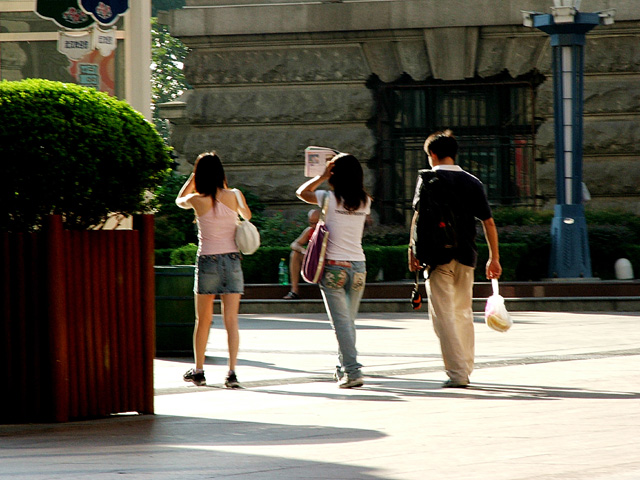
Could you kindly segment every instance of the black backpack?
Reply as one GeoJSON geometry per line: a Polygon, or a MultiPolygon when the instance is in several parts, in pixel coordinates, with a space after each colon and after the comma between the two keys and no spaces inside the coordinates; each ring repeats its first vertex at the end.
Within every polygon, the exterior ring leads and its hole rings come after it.
{"type": "Polygon", "coordinates": [[[432,170],[419,171],[419,183],[413,205],[417,207],[418,216],[412,233],[414,254],[421,264],[429,271],[438,266],[448,263],[455,258],[456,250],[458,243],[456,231],[456,218],[453,207],[455,200],[453,195],[451,182],[443,176],[432,170]]]}

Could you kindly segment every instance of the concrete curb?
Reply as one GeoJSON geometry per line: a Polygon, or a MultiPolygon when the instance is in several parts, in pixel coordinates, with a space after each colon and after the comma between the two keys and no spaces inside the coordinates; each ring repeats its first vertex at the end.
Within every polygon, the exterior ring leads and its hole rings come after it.
{"type": "MultiPolygon", "coordinates": [[[[511,311],[560,311],[583,312],[635,312],[640,311],[640,297],[548,297],[544,298],[530,297],[505,298],[507,309],[511,311]]],[[[253,313],[321,313],[325,311],[322,300],[312,299],[297,300],[255,299],[243,299],[241,302],[240,313],[246,314],[253,313]]],[[[360,312],[392,312],[396,313],[411,312],[412,308],[408,299],[363,299],[360,306],[360,312]]],[[[486,298],[474,298],[473,303],[473,311],[484,311],[486,298]]],[[[418,312],[427,312],[426,299],[418,312]]]]}

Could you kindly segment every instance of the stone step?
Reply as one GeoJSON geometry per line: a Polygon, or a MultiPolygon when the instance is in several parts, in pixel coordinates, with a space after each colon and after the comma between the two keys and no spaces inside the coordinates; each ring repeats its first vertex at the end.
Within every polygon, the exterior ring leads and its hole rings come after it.
{"type": "MultiPolygon", "coordinates": [[[[509,311],[543,311],[556,312],[560,311],[573,312],[640,312],[640,297],[549,297],[541,298],[533,297],[505,298],[505,305],[509,311]]],[[[242,299],[240,310],[240,314],[262,314],[323,313],[325,309],[321,299],[289,300],[258,299],[248,300],[242,299]]],[[[360,306],[359,312],[412,312],[412,307],[408,298],[404,299],[363,299],[360,306]]],[[[486,298],[473,298],[473,311],[478,312],[484,311],[486,298]]],[[[415,312],[427,314],[427,304],[425,300],[421,309],[415,312]]],[[[216,314],[219,308],[216,304],[216,314]]]]}
{"type": "MultiPolygon", "coordinates": [[[[500,293],[504,298],[509,311],[595,311],[640,312],[640,281],[585,281],[511,282],[500,282],[500,293]]],[[[301,300],[281,300],[289,290],[288,286],[265,284],[263,285],[246,285],[245,294],[241,303],[241,313],[322,313],[324,309],[319,289],[316,285],[300,285],[301,300]]],[[[391,282],[389,283],[371,283],[367,284],[359,312],[408,312],[413,310],[409,300],[413,289],[413,282],[391,282]]],[[[474,284],[474,296],[473,307],[474,311],[483,311],[487,297],[491,295],[491,285],[488,281],[474,284]]],[[[420,286],[424,301],[422,308],[418,312],[426,312],[427,308],[424,285],[420,286]]]]}
{"type": "MultiPolygon", "coordinates": [[[[640,280],[620,281],[575,280],[559,280],[557,281],[525,282],[500,282],[500,294],[506,298],[590,297],[627,297],[640,296],[640,280]]],[[[402,282],[371,282],[366,285],[363,299],[400,299],[409,298],[414,284],[408,281],[402,282]]],[[[266,299],[280,299],[289,291],[289,287],[275,284],[246,284],[243,300],[266,299]]],[[[304,299],[322,299],[317,285],[302,283],[300,287],[300,296],[304,299]]],[[[491,295],[491,282],[475,282],[473,298],[485,298],[491,295]]],[[[424,295],[424,282],[419,286],[424,295]]]]}

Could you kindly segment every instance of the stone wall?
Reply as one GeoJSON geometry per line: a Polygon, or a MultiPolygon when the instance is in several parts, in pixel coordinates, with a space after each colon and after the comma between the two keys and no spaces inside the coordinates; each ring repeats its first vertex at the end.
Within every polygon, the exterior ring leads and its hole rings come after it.
{"type": "MultiPolygon", "coordinates": [[[[422,0],[328,3],[310,2],[221,6],[221,0],[190,0],[188,8],[173,12],[163,20],[191,49],[184,70],[188,81],[194,88],[182,100],[162,109],[175,125],[172,140],[184,164],[192,163],[199,152],[216,149],[225,163],[230,183],[256,191],[273,209],[298,206],[293,191],[303,180],[303,149],[308,145],[326,145],[355,154],[366,163],[375,156],[375,131],[367,124],[376,111],[373,96],[366,83],[374,75],[388,83],[405,74],[417,81],[429,79],[456,80],[493,76],[506,71],[514,77],[536,70],[548,77],[538,90],[537,116],[545,118],[536,139],[539,146],[538,187],[546,208],[554,204],[555,189],[551,58],[548,36],[536,30],[523,27],[520,10],[548,11],[551,1],[486,0],[472,3],[453,0],[435,10],[434,2],[422,0]]],[[[615,25],[596,28],[587,38],[585,76],[585,159],[584,178],[597,205],[621,204],[640,213],[639,148],[640,57],[640,2],[620,0],[615,7],[619,9],[615,25]]],[[[607,7],[607,2],[582,1],[585,12],[607,7]]],[[[377,174],[374,168],[366,173],[370,189],[377,174]]]]}

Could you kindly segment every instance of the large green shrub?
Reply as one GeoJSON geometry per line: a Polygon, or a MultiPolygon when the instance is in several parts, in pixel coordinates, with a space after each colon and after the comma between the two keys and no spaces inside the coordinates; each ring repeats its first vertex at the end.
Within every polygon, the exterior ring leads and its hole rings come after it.
{"type": "Polygon", "coordinates": [[[0,176],[3,180],[0,198],[2,210],[0,217],[0,230],[19,231],[38,229],[47,214],[62,214],[66,228],[83,229],[100,223],[110,213],[130,214],[150,210],[154,204],[154,197],[148,193],[162,183],[171,161],[167,148],[151,123],[126,103],[92,89],[73,84],[32,79],[18,82],[0,82],[0,156],[1,160],[0,176]]]}

